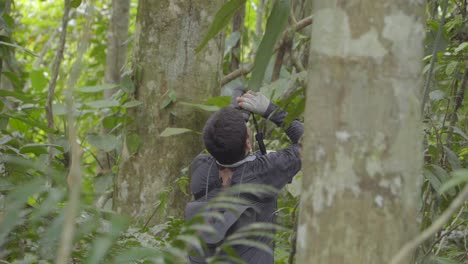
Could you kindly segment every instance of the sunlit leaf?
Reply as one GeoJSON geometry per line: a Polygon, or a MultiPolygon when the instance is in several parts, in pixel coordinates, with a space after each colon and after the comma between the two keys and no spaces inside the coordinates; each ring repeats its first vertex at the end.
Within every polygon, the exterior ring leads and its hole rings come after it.
{"type": "Polygon", "coordinates": [[[267,22],[265,33],[261,42],[257,50],[255,58],[254,67],[252,71],[251,77],[249,81],[248,86],[250,90],[258,91],[262,84],[267,66],[273,53],[274,46],[281,35],[287,23],[290,12],[289,0],[276,0],[270,15],[267,22]]]}
{"type": "Polygon", "coordinates": [[[207,104],[214,105],[220,108],[230,105],[231,97],[229,96],[217,96],[219,97],[214,97],[206,99],[205,101],[207,104]]]}
{"type": "Polygon", "coordinates": [[[184,102],[179,102],[183,105],[185,105],[198,108],[203,110],[206,111],[213,112],[219,110],[220,108],[216,106],[210,105],[196,104],[184,102]]]}
{"type": "Polygon", "coordinates": [[[44,71],[42,70],[32,70],[29,74],[30,76],[32,88],[35,90],[40,91],[45,88],[48,84],[48,80],[44,75],[44,71]]]}
{"type": "Polygon", "coordinates": [[[218,12],[217,12],[208,32],[203,40],[200,45],[196,49],[197,54],[208,42],[210,40],[223,29],[224,29],[229,22],[230,22],[232,17],[236,12],[247,0],[231,0],[223,5],[218,12]]]}
{"type": "Polygon", "coordinates": [[[457,53],[458,53],[468,47],[468,42],[464,42],[462,43],[454,50],[456,54],[457,53]]]}
{"type": "Polygon", "coordinates": [[[189,132],[193,132],[194,131],[189,129],[183,128],[167,128],[159,135],[162,137],[167,137],[181,134],[189,132]]]}

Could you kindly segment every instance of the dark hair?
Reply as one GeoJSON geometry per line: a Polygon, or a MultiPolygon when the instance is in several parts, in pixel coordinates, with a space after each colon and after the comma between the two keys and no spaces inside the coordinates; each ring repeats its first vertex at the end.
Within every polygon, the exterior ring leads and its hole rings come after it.
{"type": "Polygon", "coordinates": [[[204,144],[209,153],[219,162],[223,164],[232,164],[244,158],[245,154],[245,149],[247,137],[247,130],[244,119],[240,111],[235,109],[232,107],[224,107],[211,116],[206,123],[202,135],[204,144]]]}

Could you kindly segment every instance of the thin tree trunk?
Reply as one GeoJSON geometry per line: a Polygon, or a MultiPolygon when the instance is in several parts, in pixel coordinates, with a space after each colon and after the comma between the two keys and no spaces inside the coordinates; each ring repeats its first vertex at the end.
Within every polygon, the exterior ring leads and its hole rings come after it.
{"type": "Polygon", "coordinates": [[[304,174],[297,242],[298,263],[387,263],[405,242],[417,234],[417,220],[418,182],[422,166],[420,122],[420,76],[423,53],[424,21],[424,2],[414,1],[361,1],[357,2],[341,1],[314,0],[314,19],[311,42],[308,89],[306,94],[305,129],[303,156],[304,174]]]}
{"type": "Polygon", "coordinates": [[[134,76],[136,88],[135,97],[144,104],[130,114],[136,120],[128,128],[129,138],[139,137],[141,144],[136,153],[123,157],[114,194],[114,206],[117,211],[128,214],[141,222],[146,222],[151,218],[150,224],[163,221],[167,215],[182,217],[183,209],[189,197],[184,195],[175,181],[181,176],[181,170],[189,166],[190,161],[204,148],[199,134],[189,133],[165,138],[158,135],[168,127],[183,127],[198,131],[202,130],[207,113],[178,103],[183,101],[195,103],[200,103],[205,99],[219,94],[219,82],[221,75],[221,66],[223,54],[223,39],[219,37],[209,42],[206,48],[195,54],[195,49],[207,32],[215,13],[223,5],[221,1],[200,0],[180,1],[162,1],[140,0],[138,12],[134,68],[134,76]],[[155,213],[156,208],[166,209],[155,213]]]}
{"type": "Polygon", "coordinates": [[[239,32],[240,36],[239,40],[236,45],[232,48],[231,54],[230,71],[231,72],[238,69],[240,64],[241,55],[241,43],[244,24],[245,12],[245,3],[234,16],[233,18],[232,27],[232,32],[239,32]]]}
{"type": "MultiPolygon", "coordinates": [[[[125,64],[127,53],[127,45],[129,22],[130,0],[112,0],[112,12],[111,16],[107,42],[107,51],[106,62],[105,79],[106,83],[115,84],[120,82],[121,71],[125,64]]],[[[113,94],[113,90],[106,90],[103,94],[107,100],[113,94]]]]}
{"type": "MultiPolygon", "coordinates": [[[[125,66],[127,53],[127,45],[130,11],[130,0],[112,0],[112,9],[108,34],[105,76],[105,82],[109,84],[116,84],[120,83],[122,70],[125,66]]],[[[110,172],[115,162],[115,151],[107,153],[101,150],[98,155],[99,163],[100,165],[96,174],[101,175],[110,172]]],[[[110,99],[114,92],[114,90],[105,90],[103,93],[105,99],[110,99]]],[[[102,126],[102,133],[105,134],[109,132],[102,126]]]]}

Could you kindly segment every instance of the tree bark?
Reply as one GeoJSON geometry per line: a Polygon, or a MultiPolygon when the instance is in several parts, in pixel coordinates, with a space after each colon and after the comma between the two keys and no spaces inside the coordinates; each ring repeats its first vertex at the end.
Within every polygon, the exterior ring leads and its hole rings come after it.
{"type": "MultiPolygon", "coordinates": [[[[105,83],[110,84],[116,84],[120,83],[122,70],[125,66],[127,54],[127,45],[130,11],[130,0],[113,0],[112,2],[110,23],[108,32],[107,41],[106,67],[105,70],[105,83]]],[[[99,164],[96,175],[101,175],[110,172],[115,162],[115,151],[108,153],[101,151],[98,153],[99,164]]],[[[115,91],[114,89],[110,90],[105,90],[103,93],[105,99],[110,99],[115,91]]],[[[109,132],[102,126],[102,133],[105,134],[109,132]]]]}
{"type": "Polygon", "coordinates": [[[219,84],[223,54],[223,40],[221,36],[209,42],[207,46],[197,54],[195,50],[207,32],[216,12],[222,6],[222,1],[196,0],[184,1],[180,0],[162,1],[140,0],[137,21],[134,69],[134,80],[136,87],[135,98],[144,104],[129,114],[136,120],[128,127],[128,133],[138,135],[142,143],[136,153],[130,156],[123,155],[114,195],[115,209],[119,212],[129,214],[140,222],[146,222],[151,218],[150,223],[160,223],[168,215],[181,217],[188,197],[181,192],[175,181],[181,174],[181,170],[189,165],[191,160],[204,148],[199,134],[189,133],[165,138],[158,136],[166,127],[180,127],[201,131],[208,114],[177,103],[181,101],[200,103],[204,99],[219,94],[219,84]],[[176,93],[176,101],[168,105],[165,104],[172,93],[176,93]],[[166,209],[153,215],[158,204],[166,209]]]}
{"type": "Polygon", "coordinates": [[[342,1],[314,0],[314,18],[311,41],[308,90],[306,94],[305,129],[303,156],[304,174],[297,242],[298,252],[298,263],[387,263],[405,242],[410,240],[417,232],[417,220],[418,182],[420,178],[422,162],[420,123],[420,77],[423,54],[424,20],[424,1],[342,1]]]}
{"type": "MultiPolygon", "coordinates": [[[[105,79],[106,83],[116,84],[120,82],[121,70],[125,64],[127,52],[127,45],[129,22],[130,0],[112,0],[112,10],[109,29],[108,33],[106,62],[105,79]]],[[[106,99],[110,98],[114,90],[105,90],[104,95],[106,99]]]]}

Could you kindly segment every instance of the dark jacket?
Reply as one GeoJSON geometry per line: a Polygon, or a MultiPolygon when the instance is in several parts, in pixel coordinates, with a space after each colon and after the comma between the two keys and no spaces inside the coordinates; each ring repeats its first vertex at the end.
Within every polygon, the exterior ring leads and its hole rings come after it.
{"type": "MultiPolygon", "coordinates": [[[[240,182],[248,184],[262,184],[271,186],[279,190],[289,183],[301,168],[300,147],[299,140],[303,133],[303,125],[298,121],[293,121],[286,130],[287,135],[293,144],[276,152],[272,152],[265,155],[254,153],[255,157],[250,157],[248,161],[233,169],[233,174],[231,180],[231,185],[239,184],[240,182]]],[[[215,159],[210,155],[204,154],[200,154],[193,160],[190,171],[191,181],[191,190],[196,199],[204,199],[206,194],[208,201],[220,192],[221,186],[218,169],[215,159]],[[207,186],[209,186],[208,192],[206,193],[207,186]]],[[[276,194],[259,197],[251,196],[247,198],[254,208],[257,208],[256,221],[272,223],[275,221],[275,212],[277,209],[277,199],[276,194]]],[[[273,256],[269,253],[255,247],[239,246],[234,249],[246,263],[260,263],[269,264],[274,262],[273,256]]],[[[281,126],[287,113],[279,109],[271,103],[267,111],[263,117],[267,117],[277,125],[281,126]]],[[[256,237],[256,241],[267,244],[273,250],[273,242],[267,237],[256,237]]],[[[204,263],[192,261],[188,263],[204,263]]]]}

